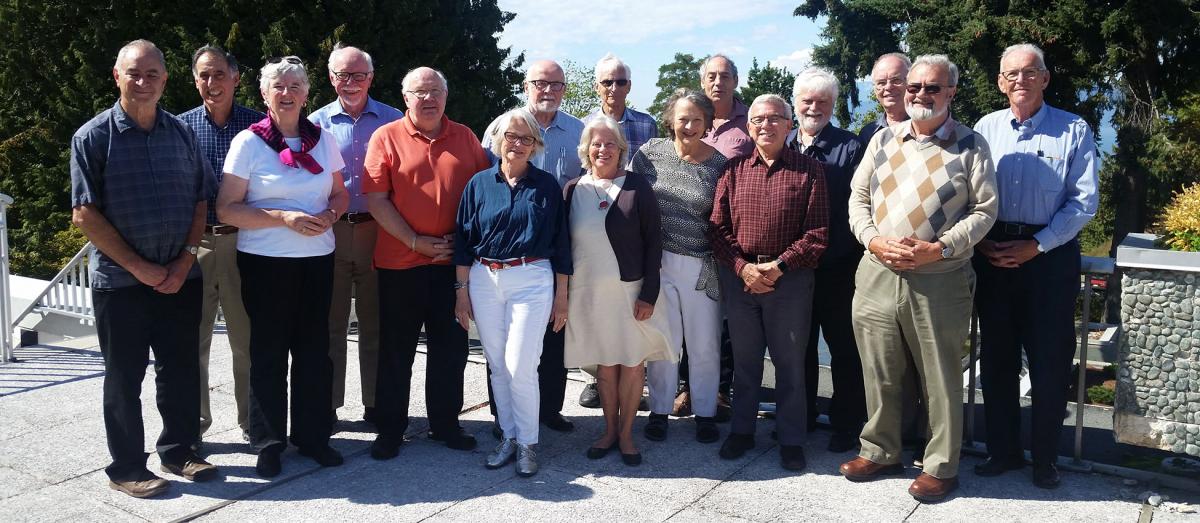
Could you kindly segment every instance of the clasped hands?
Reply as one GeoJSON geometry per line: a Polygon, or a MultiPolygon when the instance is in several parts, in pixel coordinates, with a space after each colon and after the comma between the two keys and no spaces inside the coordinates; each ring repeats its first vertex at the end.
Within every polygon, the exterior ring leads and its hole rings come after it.
{"type": "Polygon", "coordinates": [[[868,249],[874,256],[890,268],[901,271],[912,270],[924,265],[942,259],[943,244],[939,241],[935,242],[929,242],[910,237],[901,238],[878,236],[871,240],[868,249]]]}
{"type": "Polygon", "coordinates": [[[1016,268],[1038,255],[1038,241],[1031,239],[1027,240],[995,241],[984,239],[976,247],[988,260],[994,266],[1002,268],[1016,268]]]}
{"type": "Polygon", "coordinates": [[[286,211],[282,212],[282,219],[286,227],[291,230],[305,236],[316,236],[324,233],[331,227],[336,220],[336,217],[333,210],[327,209],[315,215],[297,211],[286,211]]]}
{"type": "Polygon", "coordinates": [[[778,267],[778,261],[773,261],[769,262],[756,264],[750,263],[746,263],[743,267],[739,275],[742,279],[744,283],[744,291],[753,294],[761,294],[770,292],[774,290],[774,286],[783,273],[778,267]]]}

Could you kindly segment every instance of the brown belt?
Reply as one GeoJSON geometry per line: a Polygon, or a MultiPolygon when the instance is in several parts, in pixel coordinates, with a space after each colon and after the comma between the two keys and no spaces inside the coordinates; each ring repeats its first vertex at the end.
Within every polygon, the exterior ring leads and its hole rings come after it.
{"type": "Polygon", "coordinates": [[[508,260],[499,260],[483,258],[476,258],[477,262],[492,270],[498,270],[531,264],[544,259],[537,257],[524,257],[508,260]]]}
{"type": "Polygon", "coordinates": [[[347,212],[339,218],[341,221],[345,221],[351,224],[357,224],[375,220],[369,212],[347,212]]]}
{"type": "Polygon", "coordinates": [[[238,228],[235,226],[223,224],[219,224],[215,225],[206,225],[205,230],[206,233],[219,236],[220,235],[224,235],[233,234],[238,232],[238,228]]]}

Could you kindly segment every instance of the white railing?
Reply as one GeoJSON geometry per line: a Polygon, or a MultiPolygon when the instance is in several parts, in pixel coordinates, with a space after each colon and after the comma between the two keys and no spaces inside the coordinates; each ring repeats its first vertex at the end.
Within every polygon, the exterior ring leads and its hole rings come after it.
{"type": "Polygon", "coordinates": [[[60,271],[41,293],[18,315],[13,319],[11,324],[14,328],[29,314],[35,311],[46,314],[54,314],[78,319],[81,323],[94,324],[95,318],[90,286],[90,277],[88,267],[89,258],[95,254],[95,247],[89,241],[60,271]]]}
{"type": "Polygon", "coordinates": [[[9,275],[9,253],[7,237],[7,220],[6,215],[7,207],[13,203],[13,198],[0,193],[0,323],[3,327],[3,332],[0,336],[0,363],[12,361],[14,348],[13,339],[13,330],[11,296],[11,289],[9,275]]]}

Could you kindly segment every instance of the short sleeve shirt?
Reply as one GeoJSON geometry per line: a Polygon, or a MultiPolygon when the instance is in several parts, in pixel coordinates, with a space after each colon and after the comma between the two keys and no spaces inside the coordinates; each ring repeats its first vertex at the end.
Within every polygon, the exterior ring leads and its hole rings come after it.
{"type": "Polygon", "coordinates": [[[379,127],[403,117],[402,111],[368,97],[364,109],[357,120],[344,111],[339,100],[334,101],[311,114],[309,120],[336,136],[346,166],[342,173],[345,186],[350,197],[347,211],[356,213],[368,211],[366,197],[363,191],[363,165],[370,138],[379,127]]]}

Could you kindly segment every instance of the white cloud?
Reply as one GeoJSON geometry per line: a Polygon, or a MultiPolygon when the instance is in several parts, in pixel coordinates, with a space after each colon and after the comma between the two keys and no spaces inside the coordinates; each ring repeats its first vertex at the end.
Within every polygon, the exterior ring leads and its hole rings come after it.
{"type": "Polygon", "coordinates": [[[790,73],[797,73],[812,65],[812,60],[813,48],[807,48],[794,51],[790,54],[782,55],[768,62],[773,66],[786,68],[790,73]]]}

